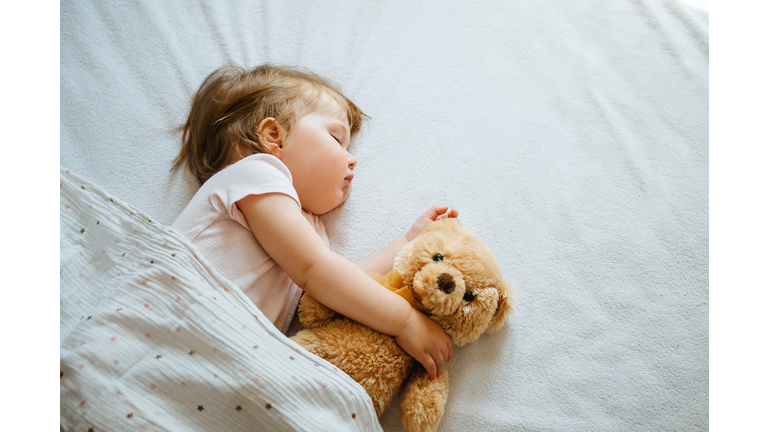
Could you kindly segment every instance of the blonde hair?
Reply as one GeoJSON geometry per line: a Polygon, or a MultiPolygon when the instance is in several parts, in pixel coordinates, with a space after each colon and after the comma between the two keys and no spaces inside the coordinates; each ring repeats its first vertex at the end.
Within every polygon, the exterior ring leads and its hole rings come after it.
{"type": "Polygon", "coordinates": [[[359,132],[364,114],[357,106],[343,95],[334,83],[311,72],[297,68],[276,66],[265,64],[249,70],[235,66],[224,66],[211,73],[203,82],[194,97],[186,123],[180,128],[182,132],[181,149],[174,161],[173,171],[185,164],[201,184],[233,161],[242,157],[241,148],[254,153],[270,153],[260,141],[257,129],[263,119],[271,117],[284,129],[288,137],[295,123],[303,116],[317,109],[324,93],[337,102],[348,121],[352,137],[359,132]]]}

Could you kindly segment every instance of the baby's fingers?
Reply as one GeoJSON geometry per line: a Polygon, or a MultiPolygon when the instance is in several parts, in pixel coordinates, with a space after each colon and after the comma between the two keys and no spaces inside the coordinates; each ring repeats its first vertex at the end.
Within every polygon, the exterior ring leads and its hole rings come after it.
{"type": "Polygon", "coordinates": [[[442,351],[440,354],[440,358],[438,362],[436,362],[436,366],[437,372],[435,378],[429,377],[432,379],[438,378],[442,375],[444,368],[445,362],[444,358],[445,359],[442,355],[442,351]]]}
{"type": "Polygon", "coordinates": [[[430,378],[430,380],[434,380],[437,376],[437,367],[431,356],[427,355],[424,361],[420,361],[420,362],[424,367],[428,374],[430,378]]]}
{"type": "Polygon", "coordinates": [[[446,209],[443,213],[439,214],[435,220],[441,220],[447,218],[456,218],[458,215],[458,211],[455,209],[450,209],[449,211],[447,206],[444,206],[445,210],[446,209]]]}
{"type": "Polygon", "coordinates": [[[431,220],[437,220],[437,218],[448,210],[448,206],[434,206],[431,208],[420,217],[425,217],[430,219],[431,220]]]}

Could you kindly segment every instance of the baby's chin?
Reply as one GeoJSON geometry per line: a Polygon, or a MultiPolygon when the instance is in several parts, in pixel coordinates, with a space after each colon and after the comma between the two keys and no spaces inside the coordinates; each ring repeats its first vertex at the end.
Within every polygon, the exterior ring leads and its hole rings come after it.
{"type": "Polygon", "coordinates": [[[349,189],[347,189],[347,190],[343,192],[343,194],[341,198],[336,206],[334,206],[332,210],[342,207],[346,202],[348,198],[349,194],[349,189]]]}

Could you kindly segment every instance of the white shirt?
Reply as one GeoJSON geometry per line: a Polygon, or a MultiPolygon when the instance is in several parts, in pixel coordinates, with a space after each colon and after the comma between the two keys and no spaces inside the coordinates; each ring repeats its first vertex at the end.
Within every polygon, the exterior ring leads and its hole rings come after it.
{"type": "MultiPolygon", "coordinates": [[[[264,250],[250,230],[247,220],[237,207],[235,203],[246,196],[270,193],[282,193],[291,197],[301,206],[297,193],[292,184],[292,176],[286,166],[275,156],[264,154],[256,154],[245,158],[225,168],[206,181],[171,227],[191,241],[219,273],[239,287],[276,327],[285,334],[296,309],[302,291],[264,250]]],[[[328,247],[329,243],[323,224],[317,216],[305,211],[304,216],[328,247]]]]}

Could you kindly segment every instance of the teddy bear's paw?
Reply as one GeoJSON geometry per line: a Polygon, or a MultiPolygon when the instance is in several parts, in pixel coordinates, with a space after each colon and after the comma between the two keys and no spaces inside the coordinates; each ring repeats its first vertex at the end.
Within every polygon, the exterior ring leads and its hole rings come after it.
{"type": "Polygon", "coordinates": [[[445,371],[440,377],[432,382],[424,370],[415,373],[404,389],[400,405],[400,416],[402,424],[407,432],[432,432],[436,430],[443,415],[448,393],[448,375],[445,371]]]}
{"type": "Polygon", "coordinates": [[[341,315],[324,305],[308,294],[305,293],[301,298],[298,309],[299,318],[304,327],[309,328],[321,327],[331,320],[340,317],[341,315]]]}

